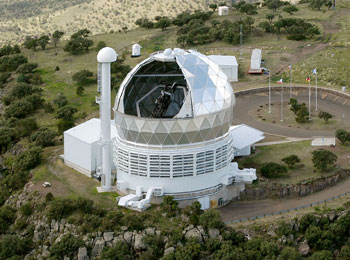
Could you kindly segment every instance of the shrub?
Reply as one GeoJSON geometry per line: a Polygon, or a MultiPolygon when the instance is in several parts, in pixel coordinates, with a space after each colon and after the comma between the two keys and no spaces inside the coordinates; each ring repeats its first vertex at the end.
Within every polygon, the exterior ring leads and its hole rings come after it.
{"type": "Polygon", "coordinates": [[[73,119],[73,115],[77,112],[77,109],[73,107],[67,105],[67,106],[60,107],[58,111],[57,110],[56,118],[61,119],[68,121],[73,119]]]}
{"type": "Polygon", "coordinates": [[[17,70],[18,67],[22,64],[24,64],[28,62],[28,59],[22,55],[14,55],[16,56],[8,57],[10,56],[5,56],[0,58],[0,72],[11,72],[17,70]]]}
{"type": "Polygon", "coordinates": [[[53,103],[57,105],[60,108],[66,106],[68,104],[68,100],[64,94],[63,93],[59,93],[53,101],[53,103]]]}
{"type": "Polygon", "coordinates": [[[286,166],[278,164],[279,163],[270,162],[268,163],[267,163],[262,166],[260,171],[263,176],[267,178],[275,178],[282,177],[288,171],[286,166]]]}
{"type": "Polygon", "coordinates": [[[21,214],[25,216],[30,216],[33,212],[33,208],[31,203],[30,202],[26,202],[28,203],[23,204],[20,209],[21,214]]]}
{"type": "Polygon", "coordinates": [[[337,155],[330,151],[319,149],[321,150],[316,150],[312,152],[312,161],[314,165],[314,167],[322,172],[326,171],[328,168],[334,166],[334,165],[337,160],[337,155]]]}
{"type": "Polygon", "coordinates": [[[21,170],[30,170],[34,168],[38,165],[40,164],[41,160],[42,149],[40,147],[36,147],[34,146],[23,152],[17,157],[15,162],[14,165],[14,169],[18,171],[21,170]]]}
{"type": "Polygon", "coordinates": [[[31,136],[31,140],[33,141],[39,146],[45,147],[54,145],[54,139],[56,136],[56,132],[53,131],[46,128],[43,128],[38,131],[38,132],[31,136]]]}
{"type": "Polygon", "coordinates": [[[6,152],[13,140],[14,134],[12,130],[11,132],[11,129],[6,127],[2,127],[1,129],[0,127],[0,154],[6,152]]]}
{"type": "Polygon", "coordinates": [[[293,168],[296,164],[300,163],[301,160],[300,159],[298,156],[293,154],[293,155],[288,156],[283,158],[282,160],[289,168],[293,168]]]}
{"type": "Polygon", "coordinates": [[[294,5],[290,5],[285,7],[284,6],[283,11],[289,13],[291,15],[296,12],[300,10],[294,5]]]}
{"type": "Polygon", "coordinates": [[[96,46],[95,49],[97,51],[99,51],[103,48],[107,46],[105,42],[103,41],[99,41],[96,46]]]}
{"type": "Polygon", "coordinates": [[[129,246],[126,242],[122,241],[118,241],[113,247],[106,248],[102,253],[102,254],[98,260],[117,260],[115,259],[130,260],[135,259],[134,255],[132,250],[130,250],[129,246]]]}
{"type": "Polygon", "coordinates": [[[22,238],[16,235],[6,235],[1,239],[0,246],[0,259],[9,259],[13,260],[18,259],[24,259],[24,256],[30,251],[32,246],[32,242],[27,238],[22,238]]]}
{"type": "Polygon", "coordinates": [[[55,258],[56,259],[62,259],[62,256],[67,256],[71,258],[73,258],[77,251],[78,251],[79,247],[85,246],[85,244],[82,240],[75,237],[70,233],[68,234],[63,236],[61,240],[53,245],[50,250],[50,256],[55,258]]]}
{"type": "Polygon", "coordinates": [[[350,132],[347,131],[343,129],[337,129],[335,134],[336,136],[342,144],[346,144],[346,143],[350,142],[350,132]]]}
{"type": "Polygon", "coordinates": [[[96,82],[96,80],[97,79],[93,78],[93,72],[91,72],[87,70],[82,70],[76,73],[72,76],[73,81],[75,81],[78,85],[82,86],[86,86],[92,84],[96,82]]]}
{"type": "Polygon", "coordinates": [[[171,196],[164,196],[163,201],[161,205],[161,209],[166,213],[168,217],[172,217],[176,215],[179,209],[178,206],[178,202],[174,200],[175,199],[171,196]]]}
{"type": "Polygon", "coordinates": [[[320,111],[318,116],[319,118],[324,120],[326,124],[327,122],[328,124],[328,120],[334,117],[333,116],[333,115],[329,113],[324,111],[320,111]]]}
{"type": "Polygon", "coordinates": [[[224,225],[221,219],[220,215],[218,211],[214,209],[209,209],[206,211],[200,216],[199,223],[201,225],[206,229],[215,228],[219,229],[223,227],[224,225]]]}
{"type": "Polygon", "coordinates": [[[27,64],[23,64],[18,67],[16,72],[18,73],[25,74],[30,74],[34,72],[34,71],[38,66],[38,64],[36,63],[25,63],[27,64]]]}
{"type": "Polygon", "coordinates": [[[27,116],[33,112],[34,110],[32,103],[27,100],[16,100],[8,106],[5,110],[5,114],[4,114],[6,118],[14,117],[17,118],[23,118],[27,116]]]}
{"type": "Polygon", "coordinates": [[[18,119],[15,124],[15,128],[14,133],[17,139],[18,138],[22,138],[28,136],[30,136],[34,130],[36,130],[38,127],[37,122],[35,118],[26,118],[24,119],[18,119]]]}
{"type": "Polygon", "coordinates": [[[15,210],[13,209],[9,206],[2,206],[0,209],[0,234],[1,234],[5,233],[11,224],[13,224],[16,218],[15,210]]]}

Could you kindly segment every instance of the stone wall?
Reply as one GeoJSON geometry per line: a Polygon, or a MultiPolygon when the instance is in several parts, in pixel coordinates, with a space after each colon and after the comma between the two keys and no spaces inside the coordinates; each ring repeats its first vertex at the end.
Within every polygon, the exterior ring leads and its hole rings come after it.
{"type": "Polygon", "coordinates": [[[247,185],[244,191],[240,192],[240,200],[259,200],[271,198],[275,199],[284,198],[292,198],[306,196],[322,190],[338,183],[339,182],[344,180],[350,176],[350,170],[339,170],[334,174],[330,176],[320,178],[311,180],[307,182],[292,185],[276,184],[265,183],[258,186],[252,185],[247,185]]]}

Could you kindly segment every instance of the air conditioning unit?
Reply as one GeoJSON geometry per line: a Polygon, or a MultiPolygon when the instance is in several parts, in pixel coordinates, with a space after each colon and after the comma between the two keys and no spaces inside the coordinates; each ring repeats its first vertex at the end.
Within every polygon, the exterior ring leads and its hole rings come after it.
{"type": "Polygon", "coordinates": [[[158,197],[163,196],[164,192],[162,187],[158,187],[154,189],[154,194],[153,192],[154,196],[158,197]]]}

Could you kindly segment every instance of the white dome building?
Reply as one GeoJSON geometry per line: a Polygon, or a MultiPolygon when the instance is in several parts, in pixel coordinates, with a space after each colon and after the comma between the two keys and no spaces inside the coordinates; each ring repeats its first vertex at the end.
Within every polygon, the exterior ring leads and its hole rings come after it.
{"type": "Polygon", "coordinates": [[[113,155],[114,163],[117,169],[117,188],[131,195],[119,199],[119,205],[143,209],[149,202],[152,196],[172,195],[177,200],[187,202],[198,200],[202,203],[202,208],[223,204],[239,194],[244,187],[244,183],[250,183],[256,179],[255,169],[249,169],[239,170],[236,163],[231,163],[234,157],[233,141],[234,137],[231,126],[235,101],[234,93],[225,73],[211,60],[206,56],[195,51],[185,51],[181,49],[168,49],[163,52],[154,54],[136,66],[127,76],[121,85],[115,100],[115,122],[117,134],[113,142],[113,155]],[[147,193],[147,198],[143,199],[143,193],[147,193]]]}

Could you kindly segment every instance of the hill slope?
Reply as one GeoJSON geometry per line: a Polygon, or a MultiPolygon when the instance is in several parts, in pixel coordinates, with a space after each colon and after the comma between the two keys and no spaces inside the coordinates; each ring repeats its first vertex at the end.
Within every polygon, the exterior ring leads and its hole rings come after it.
{"type": "Polygon", "coordinates": [[[120,30],[124,27],[130,29],[135,27],[135,21],[140,18],[148,18],[152,19],[156,16],[174,16],[179,13],[187,10],[191,11],[196,10],[203,9],[205,5],[205,0],[144,0],[140,1],[128,0],[101,0],[97,1],[83,0],[75,0],[71,1],[65,0],[58,1],[52,0],[36,0],[32,1],[18,0],[13,1],[7,0],[4,2],[0,3],[0,43],[22,41],[28,35],[38,35],[46,33],[51,33],[56,30],[60,30],[66,32],[66,36],[82,28],[88,28],[95,34],[120,30]]]}

